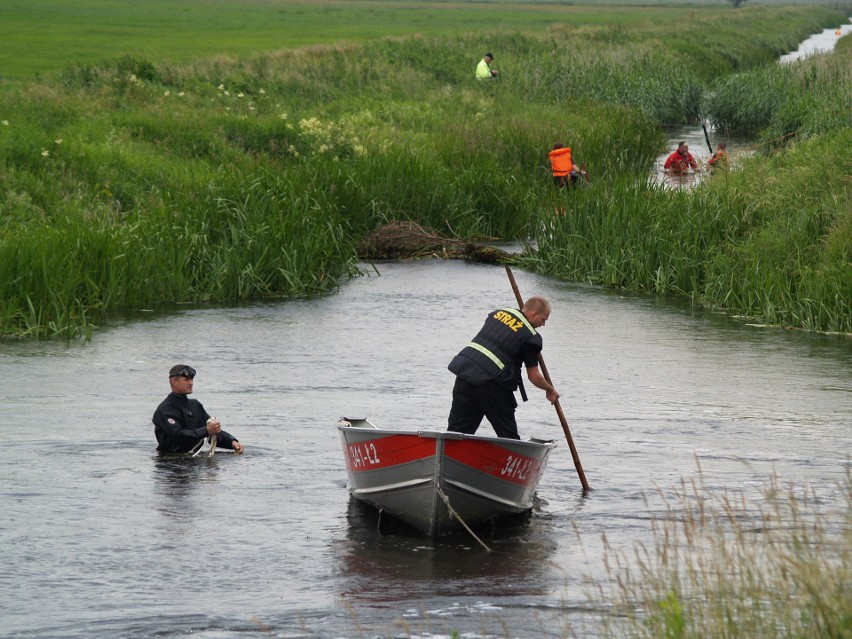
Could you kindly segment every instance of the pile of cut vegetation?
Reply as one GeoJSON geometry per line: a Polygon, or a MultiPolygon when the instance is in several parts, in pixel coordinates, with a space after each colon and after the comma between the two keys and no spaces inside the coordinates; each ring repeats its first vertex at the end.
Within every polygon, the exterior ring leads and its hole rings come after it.
{"type": "Polygon", "coordinates": [[[378,227],[358,242],[357,251],[360,258],[369,260],[406,259],[429,257],[440,257],[450,259],[454,258],[485,263],[505,262],[511,260],[512,255],[498,248],[473,242],[446,237],[433,228],[423,226],[411,221],[403,220],[389,222],[378,227]]]}

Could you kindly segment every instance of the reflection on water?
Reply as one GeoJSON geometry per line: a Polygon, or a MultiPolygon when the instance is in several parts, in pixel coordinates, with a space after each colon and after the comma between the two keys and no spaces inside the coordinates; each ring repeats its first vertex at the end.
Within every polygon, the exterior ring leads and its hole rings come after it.
{"type": "MultiPolygon", "coordinates": [[[[478,624],[483,637],[490,634],[482,629],[487,615],[494,617],[497,628],[505,624],[520,630],[529,624],[513,620],[505,604],[519,598],[525,601],[548,595],[555,585],[564,581],[564,575],[553,560],[558,548],[551,519],[539,518],[537,513],[503,521],[491,531],[481,533],[491,550],[487,551],[465,532],[430,539],[385,515],[380,517],[375,509],[351,497],[347,511],[347,534],[345,540],[334,544],[335,564],[339,575],[335,581],[341,598],[355,613],[387,606],[396,612],[394,626],[409,632],[428,630],[433,633],[439,630],[448,634],[460,627],[459,619],[470,616],[482,618],[478,624]]],[[[377,632],[387,632],[391,625],[386,618],[373,626],[361,619],[362,624],[377,632]]]]}
{"type": "Polygon", "coordinates": [[[217,461],[215,457],[198,457],[194,458],[187,455],[179,455],[161,456],[157,455],[154,460],[153,469],[153,484],[157,494],[164,498],[160,501],[158,510],[165,514],[180,515],[185,518],[195,507],[195,502],[192,498],[200,483],[215,483],[217,474],[217,461]]]}
{"type": "Polygon", "coordinates": [[[464,531],[435,540],[430,539],[385,515],[380,518],[377,510],[351,497],[347,512],[348,528],[346,542],[337,546],[342,590],[352,600],[369,603],[419,599],[425,596],[438,595],[450,597],[474,594],[485,597],[506,597],[522,592],[528,595],[540,595],[548,590],[548,581],[541,577],[551,569],[550,557],[556,548],[553,538],[547,534],[547,521],[530,522],[534,514],[502,522],[483,538],[492,552],[487,551],[464,531]]]}

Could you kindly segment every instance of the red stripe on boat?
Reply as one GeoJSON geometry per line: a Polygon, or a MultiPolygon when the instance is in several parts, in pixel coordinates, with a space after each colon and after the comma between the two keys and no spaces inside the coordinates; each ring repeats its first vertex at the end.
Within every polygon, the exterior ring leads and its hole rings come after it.
{"type": "Polygon", "coordinates": [[[475,469],[506,481],[520,485],[534,485],[538,477],[541,465],[540,460],[525,456],[491,443],[469,440],[445,440],[445,456],[475,469]]]}
{"type": "Polygon", "coordinates": [[[425,438],[409,435],[393,435],[354,443],[344,444],[344,454],[347,466],[351,471],[358,472],[390,467],[434,456],[436,448],[436,440],[432,438],[425,438]]]}

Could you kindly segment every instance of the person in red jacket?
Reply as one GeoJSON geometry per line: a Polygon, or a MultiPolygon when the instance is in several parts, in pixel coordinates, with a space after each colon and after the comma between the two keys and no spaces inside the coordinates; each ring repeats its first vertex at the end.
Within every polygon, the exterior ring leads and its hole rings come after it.
{"type": "Polygon", "coordinates": [[[688,144],[684,141],[679,141],[677,150],[672,153],[666,160],[664,164],[664,170],[669,173],[676,175],[686,175],[691,167],[695,171],[700,171],[699,165],[693,156],[689,153],[688,144]]]}

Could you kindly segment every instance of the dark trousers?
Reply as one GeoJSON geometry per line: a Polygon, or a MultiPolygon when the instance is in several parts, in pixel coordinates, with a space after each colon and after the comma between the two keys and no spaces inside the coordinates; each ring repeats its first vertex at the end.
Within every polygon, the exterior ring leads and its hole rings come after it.
{"type": "Polygon", "coordinates": [[[517,403],[513,392],[492,381],[480,386],[471,385],[457,377],[454,385],[452,406],[448,420],[448,431],[475,434],[484,416],[491,424],[498,437],[519,439],[515,414],[517,403]]]}
{"type": "Polygon", "coordinates": [[[558,188],[574,187],[579,180],[579,175],[572,172],[567,175],[563,176],[553,176],[555,186],[558,188]]]}

